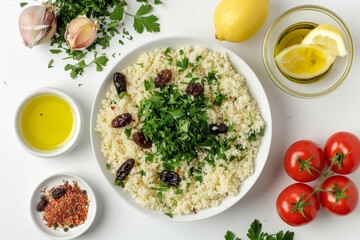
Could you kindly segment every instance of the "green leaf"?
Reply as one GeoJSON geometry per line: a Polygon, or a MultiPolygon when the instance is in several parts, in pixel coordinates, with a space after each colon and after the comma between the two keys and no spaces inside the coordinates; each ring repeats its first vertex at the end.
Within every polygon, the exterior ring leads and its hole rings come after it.
{"type": "Polygon", "coordinates": [[[54,60],[52,59],[51,59],[48,64],[48,67],[49,69],[53,67],[54,60]]]}
{"type": "Polygon", "coordinates": [[[183,189],[178,189],[175,193],[175,194],[180,195],[183,193],[183,189]]]}
{"type": "Polygon", "coordinates": [[[182,61],[178,61],[176,64],[177,68],[178,67],[180,72],[184,71],[188,68],[189,62],[188,58],[184,58],[182,61]]]}
{"type": "Polygon", "coordinates": [[[104,66],[106,66],[107,63],[109,59],[108,60],[107,56],[103,55],[99,57],[97,57],[91,62],[96,64],[96,70],[98,71],[102,71],[104,66]]]}
{"type": "Polygon", "coordinates": [[[260,238],[259,238],[262,232],[262,224],[258,221],[260,220],[255,219],[251,225],[249,230],[248,231],[247,235],[250,240],[260,240],[260,238]]]}
{"type": "Polygon", "coordinates": [[[62,52],[62,50],[58,49],[50,49],[49,51],[53,54],[58,54],[62,52]]]}
{"type": "Polygon", "coordinates": [[[109,171],[111,167],[111,164],[107,163],[106,166],[106,167],[109,171]]]}
{"type": "Polygon", "coordinates": [[[181,109],[177,109],[175,110],[169,111],[169,114],[173,116],[175,118],[180,118],[184,116],[185,114],[181,109]]]}
{"type": "Polygon", "coordinates": [[[154,4],[157,5],[162,4],[162,1],[160,0],[154,0],[154,4]]]}
{"type": "Polygon", "coordinates": [[[163,203],[162,198],[162,191],[158,191],[157,194],[157,198],[160,204],[162,204],[163,203]]]}
{"type": "Polygon", "coordinates": [[[164,55],[168,57],[169,57],[169,52],[171,51],[170,47],[167,47],[165,51],[164,50],[164,55]]]}
{"type": "Polygon", "coordinates": [[[227,231],[225,236],[225,240],[242,240],[240,238],[236,237],[236,236],[233,232],[229,231],[227,231]]]}
{"type": "Polygon", "coordinates": [[[148,4],[143,4],[138,10],[134,16],[134,22],[133,26],[136,32],[141,33],[143,33],[144,29],[145,28],[147,32],[159,32],[160,30],[160,25],[161,24],[157,23],[158,19],[156,16],[153,15],[143,16],[151,12],[152,8],[152,6],[148,4]]]}
{"type": "Polygon", "coordinates": [[[21,8],[27,5],[29,3],[25,2],[21,2],[20,5],[21,8]]]}
{"type": "Polygon", "coordinates": [[[121,21],[123,19],[124,11],[124,6],[122,4],[118,4],[113,10],[113,11],[110,15],[109,19],[112,20],[121,21]]]}
{"type": "Polygon", "coordinates": [[[142,170],[139,172],[142,177],[146,175],[147,174],[143,171],[145,170],[142,170]]]}
{"type": "Polygon", "coordinates": [[[119,99],[123,99],[126,94],[126,92],[121,92],[119,95],[119,99]]]}
{"type": "Polygon", "coordinates": [[[154,88],[154,84],[152,80],[144,80],[144,87],[146,91],[152,91],[154,88]]]}
{"type": "Polygon", "coordinates": [[[144,17],[138,17],[134,19],[134,29],[139,33],[143,33],[145,26],[146,31],[149,32],[159,32],[160,30],[160,25],[161,24],[157,23],[158,19],[156,16],[152,15],[144,17]]]}
{"type": "Polygon", "coordinates": [[[137,17],[150,13],[152,9],[152,6],[149,4],[143,4],[145,5],[141,5],[139,9],[137,11],[135,15],[135,17],[137,17]]]}
{"type": "Polygon", "coordinates": [[[123,188],[124,188],[124,182],[116,179],[114,183],[115,186],[119,186],[123,188]]]}
{"type": "Polygon", "coordinates": [[[280,240],[293,240],[295,235],[294,232],[286,231],[284,235],[283,234],[282,238],[278,238],[278,237],[275,239],[280,240]]]}
{"type": "Polygon", "coordinates": [[[126,128],[124,132],[128,139],[130,138],[132,130],[131,128],[126,128]]]}
{"type": "Polygon", "coordinates": [[[163,213],[166,215],[170,217],[171,218],[173,218],[173,213],[171,212],[166,212],[168,213],[163,213]]]}

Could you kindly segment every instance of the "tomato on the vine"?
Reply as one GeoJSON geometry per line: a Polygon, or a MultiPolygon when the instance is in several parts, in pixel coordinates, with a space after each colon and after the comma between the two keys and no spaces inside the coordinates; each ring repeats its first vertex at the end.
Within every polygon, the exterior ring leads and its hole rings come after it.
{"type": "Polygon", "coordinates": [[[314,180],[320,176],[322,171],[325,164],[324,156],[322,150],[315,142],[308,140],[300,140],[293,143],[287,150],[284,157],[284,167],[288,175],[295,180],[301,182],[309,182],[314,180]]]}
{"type": "Polygon", "coordinates": [[[338,175],[327,178],[321,186],[322,190],[319,195],[321,205],[328,211],[336,215],[346,215],[354,211],[358,203],[359,194],[357,187],[353,181],[346,177],[341,175],[338,175]]]}
{"type": "Polygon", "coordinates": [[[347,132],[338,132],[329,137],[325,145],[324,152],[326,163],[330,166],[334,159],[335,163],[332,167],[331,170],[337,173],[342,174],[348,174],[354,172],[360,165],[360,142],[359,138],[355,135],[351,133],[347,132]]]}
{"type": "Polygon", "coordinates": [[[313,188],[303,183],[294,183],[283,190],[279,195],[277,199],[276,205],[277,211],[281,219],[288,224],[292,226],[298,226],[303,225],[312,221],[317,215],[319,211],[320,205],[318,195],[315,193],[313,193],[313,188]]]}

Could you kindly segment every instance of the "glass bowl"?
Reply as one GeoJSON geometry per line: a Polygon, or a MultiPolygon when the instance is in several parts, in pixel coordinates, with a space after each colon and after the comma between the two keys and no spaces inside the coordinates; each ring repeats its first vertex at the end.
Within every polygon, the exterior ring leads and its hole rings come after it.
{"type": "Polygon", "coordinates": [[[265,36],[263,43],[263,60],[267,73],[276,85],[281,89],[287,93],[297,97],[308,98],[320,96],[330,92],[335,89],[344,81],[350,70],[354,59],[354,43],[350,32],[344,22],[333,12],[323,7],[314,5],[303,5],[288,10],[275,19],[269,28],[265,36]],[[337,57],[333,65],[331,66],[329,71],[317,81],[310,81],[306,83],[301,83],[290,80],[281,73],[276,64],[275,59],[275,50],[279,37],[286,31],[287,31],[300,23],[314,23],[315,25],[324,24],[329,24],[339,29],[342,34],[348,54],[343,57],[337,57]]]}

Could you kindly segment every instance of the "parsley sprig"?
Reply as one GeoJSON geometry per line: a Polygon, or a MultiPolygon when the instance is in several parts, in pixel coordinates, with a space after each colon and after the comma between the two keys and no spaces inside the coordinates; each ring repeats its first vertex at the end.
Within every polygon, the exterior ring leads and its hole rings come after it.
{"type": "MultiPolygon", "coordinates": [[[[248,231],[247,236],[249,240],[293,240],[294,238],[294,233],[289,231],[284,232],[282,231],[277,232],[279,233],[274,234],[270,234],[262,231],[262,225],[258,219],[254,220],[250,227],[248,231]]],[[[229,231],[228,230],[225,236],[225,240],[241,240],[241,238],[237,237],[233,232],[229,231]]]]}
{"type": "MultiPolygon", "coordinates": [[[[73,62],[66,65],[64,69],[70,72],[70,76],[74,79],[83,74],[86,68],[93,65],[96,65],[96,71],[102,71],[108,61],[108,57],[105,51],[110,45],[113,38],[118,38],[118,42],[123,46],[125,39],[132,40],[133,38],[128,31],[124,28],[120,31],[121,27],[128,17],[133,18],[133,27],[136,32],[141,34],[145,31],[150,32],[160,32],[160,25],[156,16],[152,14],[153,6],[163,3],[159,0],[136,0],[140,5],[135,14],[127,12],[127,0],[84,0],[80,1],[66,0],[48,0],[48,4],[52,4],[56,8],[57,28],[56,33],[51,42],[52,49],[49,51],[53,54],[57,54],[61,53],[67,55],[63,59],[68,61],[72,60],[73,62]],[[70,50],[67,46],[64,36],[68,23],[80,15],[86,15],[87,17],[97,19],[99,27],[98,37],[92,45],[83,50],[70,50]],[[86,58],[91,51],[96,53],[92,60],[87,61],[86,58]],[[101,55],[99,58],[95,55],[101,55]]],[[[48,67],[53,67],[53,61],[48,67]]]]}

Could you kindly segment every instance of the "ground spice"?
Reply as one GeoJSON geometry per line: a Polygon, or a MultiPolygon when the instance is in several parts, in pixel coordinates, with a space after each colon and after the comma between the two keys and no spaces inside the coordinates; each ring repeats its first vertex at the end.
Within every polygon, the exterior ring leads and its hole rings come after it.
{"type": "Polygon", "coordinates": [[[87,194],[78,186],[77,182],[73,181],[73,184],[69,184],[66,180],[63,185],[57,186],[52,188],[48,191],[43,196],[48,199],[48,204],[45,206],[43,214],[43,219],[48,227],[53,227],[55,228],[60,227],[67,231],[70,227],[71,228],[75,227],[84,223],[87,218],[89,206],[89,202],[87,194]],[[58,199],[54,199],[51,194],[56,188],[62,188],[65,190],[65,194],[58,199]]]}

